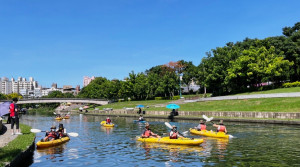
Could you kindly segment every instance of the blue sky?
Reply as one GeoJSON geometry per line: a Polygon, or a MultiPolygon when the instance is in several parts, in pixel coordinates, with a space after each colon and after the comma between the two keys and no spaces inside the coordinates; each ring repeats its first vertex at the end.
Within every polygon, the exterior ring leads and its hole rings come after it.
{"type": "Polygon", "coordinates": [[[151,67],[179,60],[192,61],[194,65],[198,65],[207,52],[217,47],[222,47],[228,42],[241,41],[247,37],[260,39],[271,36],[277,36],[282,34],[282,27],[291,26],[300,21],[300,0],[262,0],[243,1],[239,0],[191,0],[187,1],[181,0],[92,0],[85,1],[81,0],[55,0],[51,1],[31,0],[10,0],[8,1],[0,1],[0,77],[15,77],[22,76],[27,78],[33,76],[43,87],[50,87],[53,82],[57,83],[59,87],[66,85],[82,85],[83,76],[101,76],[111,79],[115,78],[122,79],[132,71],[136,72],[143,72],[151,67]]]}

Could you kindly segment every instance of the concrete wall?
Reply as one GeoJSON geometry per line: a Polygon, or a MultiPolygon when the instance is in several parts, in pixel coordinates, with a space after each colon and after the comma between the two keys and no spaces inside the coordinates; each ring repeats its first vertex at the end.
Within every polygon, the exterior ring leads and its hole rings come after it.
{"type": "MultiPolygon", "coordinates": [[[[179,111],[179,115],[182,116],[201,117],[202,119],[202,115],[205,115],[209,117],[218,117],[239,118],[261,118],[280,119],[300,119],[300,113],[277,112],[233,112],[225,111],[221,112],[201,111],[179,111]]],[[[114,110],[110,111],[91,111],[91,113],[95,113],[95,114],[99,113],[104,114],[110,114],[114,115],[115,114],[120,115],[133,114],[137,114],[137,110],[114,110]]],[[[146,111],[146,115],[162,115],[169,116],[171,111],[146,111]]]]}
{"type": "Polygon", "coordinates": [[[79,100],[75,99],[34,99],[30,100],[19,100],[17,104],[21,104],[36,103],[64,103],[62,102],[66,103],[70,102],[71,103],[81,103],[94,104],[105,105],[109,103],[109,101],[101,100],[95,100],[91,99],[89,100],[85,99],[87,100],[77,99],[79,100]]]}

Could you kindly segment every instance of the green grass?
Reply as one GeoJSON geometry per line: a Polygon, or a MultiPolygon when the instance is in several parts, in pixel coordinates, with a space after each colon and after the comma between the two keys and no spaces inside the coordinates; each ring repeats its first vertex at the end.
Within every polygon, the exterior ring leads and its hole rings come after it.
{"type": "MultiPolygon", "coordinates": [[[[300,112],[300,98],[262,98],[258,99],[254,99],[236,100],[229,100],[215,101],[197,102],[191,103],[181,104],[179,110],[184,111],[249,111],[270,112],[300,112]]],[[[163,111],[170,110],[162,107],[161,107],[159,108],[150,108],[146,110],[149,110],[163,111]]]]}
{"type": "Polygon", "coordinates": [[[296,92],[300,92],[300,87],[294,87],[290,88],[281,88],[269,90],[263,91],[259,91],[251,92],[236,94],[234,95],[246,95],[261,94],[265,94],[280,93],[289,93],[296,92]]]}
{"type": "MultiPolygon", "coordinates": [[[[233,100],[211,101],[180,104],[180,111],[196,111],[194,112],[203,111],[251,111],[256,112],[254,111],[261,112],[300,112],[300,100],[299,96],[294,98],[263,98],[255,99],[233,100]]],[[[171,110],[161,106],[161,104],[166,105],[172,100],[150,100],[148,101],[141,101],[119,102],[110,104],[98,107],[101,111],[104,108],[123,109],[123,107],[134,108],[136,105],[141,104],[150,107],[144,109],[147,111],[171,111],[171,110]]]]}
{"type": "MultiPolygon", "coordinates": [[[[5,166],[5,162],[9,162],[13,160],[19,153],[27,149],[27,147],[31,145],[35,137],[35,134],[30,132],[31,127],[23,124],[20,124],[21,132],[22,130],[23,135],[20,135],[14,140],[9,143],[5,147],[1,148],[0,149],[0,167],[5,166]]],[[[10,133],[10,131],[5,132],[8,133],[10,133]]]]}

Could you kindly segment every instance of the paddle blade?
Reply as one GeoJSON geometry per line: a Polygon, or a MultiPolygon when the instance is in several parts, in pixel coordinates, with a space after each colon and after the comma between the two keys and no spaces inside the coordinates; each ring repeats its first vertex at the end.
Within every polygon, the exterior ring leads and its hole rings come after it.
{"type": "Polygon", "coordinates": [[[72,133],[66,133],[70,136],[75,137],[79,136],[79,134],[74,132],[70,132],[72,133]]]}
{"type": "Polygon", "coordinates": [[[230,140],[231,138],[235,138],[233,137],[235,136],[229,135],[230,140]]]}
{"type": "Polygon", "coordinates": [[[181,133],[185,136],[187,136],[187,135],[189,131],[185,131],[181,133]]]}
{"type": "Polygon", "coordinates": [[[205,115],[203,115],[203,117],[206,121],[207,122],[211,121],[213,118],[214,117],[209,118],[205,115]]]}
{"type": "Polygon", "coordinates": [[[38,133],[42,131],[39,129],[31,129],[30,131],[34,133],[38,133]]]}
{"type": "Polygon", "coordinates": [[[168,128],[172,129],[173,127],[167,122],[165,122],[165,124],[168,128]]]}
{"type": "Polygon", "coordinates": [[[56,115],[55,111],[54,113],[53,111],[54,115],[56,115]]]}

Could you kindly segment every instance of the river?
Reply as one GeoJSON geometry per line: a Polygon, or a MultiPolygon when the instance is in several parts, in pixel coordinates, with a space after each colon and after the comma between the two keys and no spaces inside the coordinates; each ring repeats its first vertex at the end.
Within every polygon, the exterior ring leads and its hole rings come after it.
{"type": "MultiPolygon", "coordinates": [[[[137,142],[134,138],[143,132],[144,124],[137,123],[133,123],[133,118],[112,117],[112,120],[117,126],[113,128],[105,128],[100,126],[100,122],[106,117],[98,116],[72,115],[70,119],[59,121],[50,116],[28,115],[24,115],[20,122],[42,130],[49,130],[52,125],[58,126],[59,123],[63,123],[68,132],[76,132],[80,135],[77,137],[71,137],[70,141],[62,145],[44,149],[37,149],[34,153],[32,166],[52,167],[57,165],[62,166],[101,166],[105,165],[110,166],[164,166],[168,167],[173,166],[300,166],[300,126],[264,124],[244,123],[235,123],[225,122],[228,132],[235,137],[228,140],[197,136],[189,134],[187,135],[194,138],[203,138],[204,142],[199,146],[184,146],[157,144],[153,144],[137,142]]],[[[165,135],[170,130],[164,125],[165,119],[146,119],[150,124],[152,131],[161,135],[165,135]]],[[[177,125],[179,131],[183,132],[197,125],[198,121],[183,120],[170,123],[177,125]]],[[[36,142],[44,137],[44,133],[36,133],[36,142]]],[[[211,123],[207,129],[212,129],[211,123]]]]}

